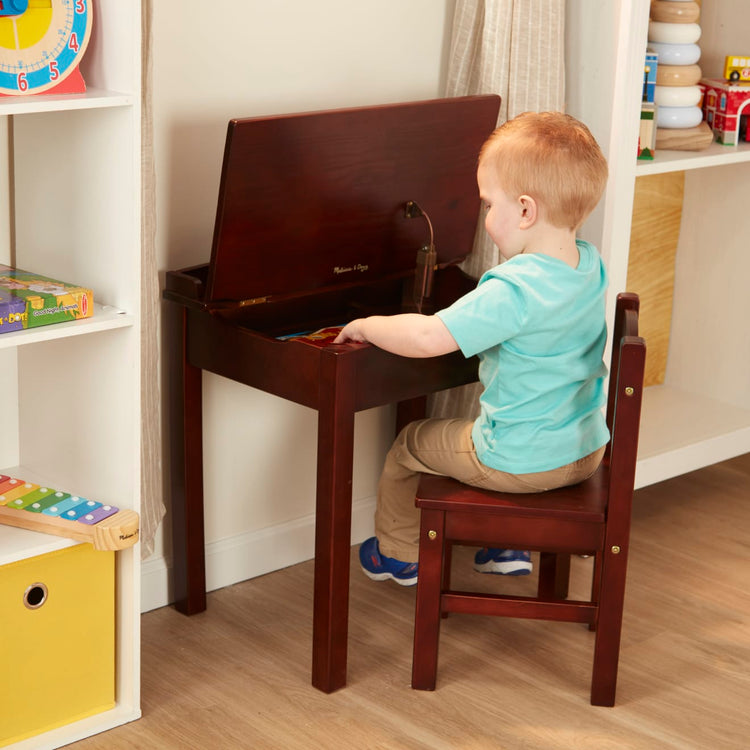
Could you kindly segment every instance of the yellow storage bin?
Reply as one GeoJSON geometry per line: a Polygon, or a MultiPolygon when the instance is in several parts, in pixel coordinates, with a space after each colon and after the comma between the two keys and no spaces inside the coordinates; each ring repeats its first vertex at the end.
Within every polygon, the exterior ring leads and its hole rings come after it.
{"type": "Polygon", "coordinates": [[[82,544],[0,566],[0,671],[3,688],[0,700],[0,748],[13,743],[112,708],[115,702],[115,597],[114,552],[95,551],[90,544],[82,544]]]}

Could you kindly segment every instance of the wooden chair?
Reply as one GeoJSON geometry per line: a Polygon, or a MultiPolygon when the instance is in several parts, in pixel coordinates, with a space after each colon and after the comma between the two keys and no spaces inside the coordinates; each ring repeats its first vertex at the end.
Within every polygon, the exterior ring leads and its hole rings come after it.
{"type": "Polygon", "coordinates": [[[480,490],[446,477],[422,475],[415,503],[421,510],[421,522],[412,679],[412,688],[426,690],[435,689],[440,618],[451,612],[581,622],[596,630],[591,691],[592,705],[614,706],[638,438],[646,344],[638,335],[639,298],[633,294],[619,294],[617,300],[606,420],[612,434],[603,462],[593,477],[577,485],[537,494],[514,494],[480,490]],[[452,542],[502,548],[539,550],[540,556],[538,591],[535,597],[506,596],[450,590],[450,553],[452,542]],[[566,600],[571,554],[595,555],[591,601],[566,600]]]}

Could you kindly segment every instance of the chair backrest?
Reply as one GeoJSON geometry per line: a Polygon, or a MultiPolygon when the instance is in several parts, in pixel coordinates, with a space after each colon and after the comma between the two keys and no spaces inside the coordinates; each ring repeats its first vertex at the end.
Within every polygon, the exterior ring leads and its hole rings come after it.
{"type": "Polygon", "coordinates": [[[632,494],[634,485],[644,376],[646,345],[638,333],[639,297],[632,293],[618,294],[613,334],[610,378],[607,407],[607,423],[611,437],[605,458],[609,465],[609,513],[622,514],[629,519],[632,494]]]}

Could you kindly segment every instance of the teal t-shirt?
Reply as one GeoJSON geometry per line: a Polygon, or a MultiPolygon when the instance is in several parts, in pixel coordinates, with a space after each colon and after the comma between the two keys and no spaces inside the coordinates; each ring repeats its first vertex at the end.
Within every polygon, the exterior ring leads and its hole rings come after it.
{"type": "Polygon", "coordinates": [[[605,400],[603,383],[607,371],[602,359],[607,336],[605,314],[606,270],[596,247],[578,239],[579,263],[575,269],[555,258],[541,254],[520,254],[484,273],[475,289],[438,314],[466,357],[479,355],[479,378],[484,388],[480,400],[481,412],[474,425],[472,435],[479,460],[488,467],[511,473],[532,473],[557,468],[577,460],[605,445],[609,436],[602,410],[605,400]]]}

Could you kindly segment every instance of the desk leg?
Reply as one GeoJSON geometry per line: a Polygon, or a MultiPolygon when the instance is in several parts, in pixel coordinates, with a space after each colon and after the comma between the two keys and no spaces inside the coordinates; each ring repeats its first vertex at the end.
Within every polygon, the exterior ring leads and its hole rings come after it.
{"type": "Polygon", "coordinates": [[[349,571],[351,540],[351,506],[354,418],[354,371],[349,358],[324,353],[321,358],[320,397],[319,404],[314,599],[312,676],[312,685],[327,694],[346,685],[348,622],[349,571]]]}
{"type": "Polygon", "coordinates": [[[171,483],[172,487],[171,506],[173,545],[173,574],[175,606],[182,613],[189,615],[206,610],[203,497],[202,428],[202,371],[189,363],[187,350],[188,340],[188,319],[186,310],[173,310],[171,340],[175,342],[171,357],[170,377],[171,421],[171,483]]]}

